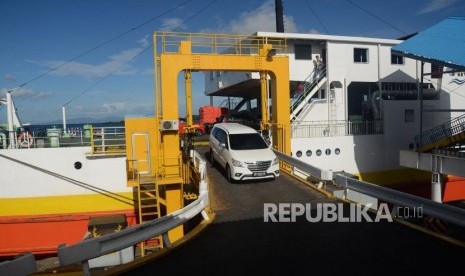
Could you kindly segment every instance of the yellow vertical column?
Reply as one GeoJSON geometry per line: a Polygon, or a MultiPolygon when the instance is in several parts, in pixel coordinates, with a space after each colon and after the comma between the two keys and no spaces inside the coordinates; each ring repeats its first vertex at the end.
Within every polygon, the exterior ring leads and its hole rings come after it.
{"type": "Polygon", "coordinates": [[[262,130],[267,130],[269,126],[268,125],[268,113],[269,109],[268,104],[267,90],[268,92],[267,77],[267,73],[266,71],[262,71],[260,72],[261,92],[261,119],[262,117],[261,124],[262,130]]]}
{"type": "Polygon", "coordinates": [[[192,112],[192,87],[191,70],[185,70],[185,87],[186,107],[186,118],[187,122],[186,122],[188,126],[192,126],[193,125],[192,112]]]}
{"type": "MultiPolygon", "coordinates": [[[[168,214],[183,208],[182,191],[182,174],[181,153],[179,145],[179,136],[178,131],[160,131],[160,138],[161,143],[159,156],[161,156],[160,165],[161,170],[171,177],[161,178],[160,183],[165,186],[166,210],[168,214]]],[[[172,56],[161,53],[160,60],[160,88],[161,97],[157,98],[161,100],[161,116],[162,120],[178,120],[179,116],[178,103],[178,92],[177,79],[178,75],[182,70],[181,64],[172,61],[172,56]]],[[[169,231],[168,234],[171,242],[175,242],[184,236],[183,226],[179,226],[169,231]]]]}
{"type": "MultiPolygon", "coordinates": [[[[289,81],[289,76],[287,68],[284,64],[281,66],[276,66],[274,71],[269,74],[273,74],[271,80],[272,115],[273,122],[278,130],[273,132],[273,140],[276,149],[286,154],[290,154],[290,104],[289,81]]],[[[274,57],[275,63],[288,62],[284,59],[278,61],[278,58],[274,57]]]]}

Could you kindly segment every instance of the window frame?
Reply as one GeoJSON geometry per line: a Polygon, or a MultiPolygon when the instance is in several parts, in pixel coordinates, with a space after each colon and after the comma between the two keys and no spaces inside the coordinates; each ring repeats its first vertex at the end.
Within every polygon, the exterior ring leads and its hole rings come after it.
{"type": "Polygon", "coordinates": [[[391,65],[405,65],[405,58],[402,56],[395,54],[391,53],[391,65]],[[393,62],[393,58],[396,57],[396,62],[393,62]],[[401,61],[401,63],[398,62],[400,57],[401,61]]]}
{"type": "Polygon", "coordinates": [[[354,47],[353,50],[353,62],[359,64],[368,64],[369,62],[369,48],[364,48],[354,47]],[[358,50],[364,50],[365,54],[365,57],[366,61],[363,61],[363,57],[361,61],[356,60],[356,51],[358,50]]]}
{"type": "Polygon", "coordinates": [[[312,46],[311,44],[297,43],[298,44],[294,44],[294,52],[295,60],[312,60],[312,56],[313,54],[312,50],[312,46]],[[299,51],[296,49],[300,48],[299,51]],[[305,53],[303,56],[301,55],[304,53],[305,53]],[[303,48],[307,47],[306,48],[306,49],[303,48]]]}

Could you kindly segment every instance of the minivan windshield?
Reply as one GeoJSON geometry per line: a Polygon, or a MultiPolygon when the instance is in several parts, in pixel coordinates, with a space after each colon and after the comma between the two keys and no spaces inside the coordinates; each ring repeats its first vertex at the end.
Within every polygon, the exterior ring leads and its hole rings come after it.
{"type": "Polygon", "coordinates": [[[246,150],[263,149],[268,148],[267,144],[266,143],[260,135],[261,134],[255,133],[248,133],[244,134],[233,134],[229,135],[230,144],[230,148],[233,150],[246,150]]]}

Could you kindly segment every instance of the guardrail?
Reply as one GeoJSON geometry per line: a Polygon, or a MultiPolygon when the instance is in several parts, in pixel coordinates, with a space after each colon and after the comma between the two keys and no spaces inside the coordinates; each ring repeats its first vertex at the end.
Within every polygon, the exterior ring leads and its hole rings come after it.
{"type": "Polygon", "coordinates": [[[423,210],[423,213],[460,226],[465,226],[465,209],[443,204],[427,199],[388,188],[370,183],[361,181],[339,173],[335,173],[312,166],[292,157],[277,151],[274,151],[280,160],[285,162],[294,168],[299,170],[299,173],[293,173],[297,176],[302,175],[306,176],[310,175],[315,178],[322,180],[334,180],[335,183],[342,188],[339,190],[344,190],[344,194],[347,195],[349,190],[373,197],[383,201],[394,205],[394,208],[401,207],[417,208],[421,206],[423,210]]]}
{"type": "Polygon", "coordinates": [[[20,276],[29,275],[37,271],[34,254],[30,253],[25,254],[20,256],[10,261],[5,261],[0,263],[0,275],[16,276],[20,276]]]}
{"type": "Polygon", "coordinates": [[[308,176],[312,176],[318,179],[325,180],[332,180],[333,178],[333,172],[329,170],[327,170],[321,169],[299,160],[273,149],[274,152],[281,161],[283,161],[292,166],[294,171],[298,170],[302,173],[307,175],[308,176]]]}
{"type": "MultiPolygon", "coordinates": [[[[168,248],[171,247],[168,235],[168,231],[187,222],[199,213],[203,216],[204,220],[210,220],[205,209],[209,205],[208,188],[206,178],[206,161],[200,154],[194,151],[193,162],[199,173],[199,195],[197,199],[185,207],[172,213],[144,224],[124,229],[120,231],[99,237],[86,240],[79,243],[68,246],[62,245],[58,246],[58,257],[61,266],[77,263],[82,263],[82,267],[84,275],[90,275],[88,261],[95,258],[130,247],[156,236],[162,235],[164,243],[168,248]]],[[[27,271],[35,272],[35,266],[34,256],[31,254],[25,257],[6,262],[0,263],[0,275],[28,275],[27,271]],[[22,267],[19,273],[16,271],[18,267],[22,267]],[[29,270],[33,266],[34,270],[29,270]]]]}
{"type": "Polygon", "coordinates": [[[322,137],[349,136],[370,135],[383,134],[383,120],[373,120],[371,121],[302,121],[292,126],[291,134],[293,138],[311,138],[322,137]]]}
{"type": "Polygon", "coordinates": [[[399,206],[414,208],[422,207],[424,213],[429,215],[461,226],[465,226],[465,210],[460,208],[440,203],[420,197],[384,187],[370,183],[361,181],[345,176],[336,173],[335,178],[336,183],[342,186],[346,190],[350,190],[374,197],[393,204],[399,206]]]}

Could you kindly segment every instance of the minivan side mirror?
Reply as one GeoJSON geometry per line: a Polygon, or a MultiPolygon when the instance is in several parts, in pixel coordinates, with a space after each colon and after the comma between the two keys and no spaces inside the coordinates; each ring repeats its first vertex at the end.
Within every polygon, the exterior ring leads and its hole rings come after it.
{"type": "Polygon", "coordinates": [[[219,143],[219,147],[221,148],[225,148],[226,147],[225,143],[219,143]]]}

